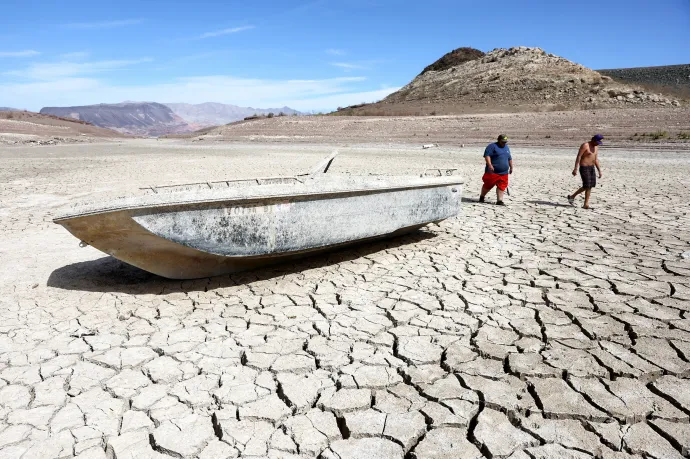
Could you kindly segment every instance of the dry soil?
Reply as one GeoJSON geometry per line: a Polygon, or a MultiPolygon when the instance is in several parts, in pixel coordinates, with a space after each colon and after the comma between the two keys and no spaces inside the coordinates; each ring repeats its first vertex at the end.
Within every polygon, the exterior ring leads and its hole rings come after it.
{"type": "Polygon", "coordinates": [[[481,147],[421,149],[418,144],[340,144],[341,154],[329,173],[417,173],[425,167],[458,165],[466,179],[463,214],[409,236],[345,250],[266,270],[185,282],[165,280],[132,268],[89,247],[79,249],[77,240],[50,220],[57,208],[73,200],[123,194],[141,186],[259,175],[289,174],[306,170],[334,148],[334,143],[283,144],[251,142],[207,145],[180,141],[131,140],[118,144],[0,147],[0,280],[0,457],[161,458],[271,457],[276,458],[479,458],[483,457],[540,458],[682,458],[690,446],[690,236],[687,198],[690,152],[672,150],[601,150],[604,174],[593,194],[593,211],[569,206],[564,196],[579,186],[572,174],[573,149],[514,147],[515,170],[506,207],[476,203],[482,170],[481,147]]]}

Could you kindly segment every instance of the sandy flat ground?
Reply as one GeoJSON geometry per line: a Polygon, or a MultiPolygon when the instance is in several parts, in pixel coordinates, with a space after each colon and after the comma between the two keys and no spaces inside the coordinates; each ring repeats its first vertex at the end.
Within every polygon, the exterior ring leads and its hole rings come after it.
{"type": "Polygon", "coordinates": [[[0,148],[0,457],[185,458],[265,457],[384,458],[510,457],[515,458],[681,458],[690,449],[690,179],[690,151],[602,149],[603,177],[593,194],[593,211],[569,206],[565,196],[580,185],[571,175],[575,149],[514,147],[515,166],[507,207],[476,203],[482,171],[481,147],[423,149],[417,144],[275,144],[134,140],[99,144],[0,148]],[[78,248],[78,240],[50,220],[60,207],[74,201],[124,195],[140,187],[251,176],[287,175],[307,170],[336,147],[341,151],[331,173],[415,174],[428,167],[458,166],[465,178],[463,215],[408,236],[340,251],[265,270],[192,281],[170,281],[142,272],[90,248],[78,248]]]}

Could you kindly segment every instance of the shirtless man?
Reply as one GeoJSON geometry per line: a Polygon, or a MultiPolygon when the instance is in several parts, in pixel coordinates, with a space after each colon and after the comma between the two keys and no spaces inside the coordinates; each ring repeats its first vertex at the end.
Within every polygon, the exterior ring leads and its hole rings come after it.
{"type": "Polygon", "coordinates": [[[590,209],[589,204],[591,191],[596,185],[596,178],[595,167],[598,172],[599,178],[603,178],[598,158],[598,146],[601,145],[604,138],[601,134],[596,134],[590,141],[581,145],[576,160],[572,175],[576,176],[579,168],[582,181],[582,186],[572,195],[567,196],[569,203],[573,205],[576,196],[585,191],[585,202],[583,206],[584,209],[590,209]]]}

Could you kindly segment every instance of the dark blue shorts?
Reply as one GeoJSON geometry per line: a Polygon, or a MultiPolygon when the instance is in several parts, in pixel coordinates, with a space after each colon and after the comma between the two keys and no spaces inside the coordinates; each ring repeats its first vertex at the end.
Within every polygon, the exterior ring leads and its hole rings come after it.
{"type": "Polygon", "coordinates": [[[579,171],[580,175],[582,179],[582,188],[592,188],[596,187],[596,173],[595,166],[580,166],[579,171]]]}

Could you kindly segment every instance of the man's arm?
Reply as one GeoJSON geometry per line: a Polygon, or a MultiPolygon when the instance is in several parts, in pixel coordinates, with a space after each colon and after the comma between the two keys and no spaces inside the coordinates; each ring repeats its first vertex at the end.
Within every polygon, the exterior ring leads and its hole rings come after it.
{"type": "Polygon", "coordinates": [[[602,173],[600,165],[598,158],[598,152],[595,158],[595,165],[597,169],[599,174],[599,178],[602,178],[602,173]]]}
{"type": "Polygon", "coordinates": [[[579,150],[576,158],[575,165],[572,174],[574,176],[578,175],[577,174],[577,172],[580,162],[582,156],[585,152],[586,151],[585,144],[582,144],[579,150]]]}
{"type": "Polygon", "coordinates": [[[491,161],[491,157],[489,156],[485,156],[485,161],[488,168],[491,172],[494,172],[494,168],[491,161]]]}
{"type": "Polygon", "coordinates": [[[493,144],[491,144],[486,147],[484,154],[485,161],[487,166],[488,170],[493,173],[494,172],[494,168],[492,164],[490,155],[493,153],[493,144]]]}
{"type": "Polygon", "coordinates": [[[509,161],[509,173],[512,174],[513,172],[513,162],[511,158],[509,161]]]}

